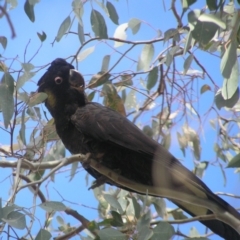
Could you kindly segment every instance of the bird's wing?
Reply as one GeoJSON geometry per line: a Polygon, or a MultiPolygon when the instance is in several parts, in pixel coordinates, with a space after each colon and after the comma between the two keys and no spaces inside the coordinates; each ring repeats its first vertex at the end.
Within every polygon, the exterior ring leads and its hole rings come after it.
{"type": "Polygon", "coordinates": [[[72,122],[79,131],[90,139],[94,139],[96,141],[110,143],[110,145],[117,145],[125,149],[128,149],[141,154],[145,154],[148,158],[146,164],[152,164],[152,174],[156,176],[155,184],[161,187],[166,187],[167,182],[172,184],[167,186],[170,187],[183,191],[187,193],[193,194],[205,199],[208,194],[212,197],[212,192],[202,181],[186,168],[169,152],[161,145],[144,134],[142,131],[126,118],[110,108],[105,107],[97,103],[87,103],[83,108],[79,108],[71,118],[72,122]]]}
{"type": "Polygon", "coordinates": [[[84,134],[96,140],[100,141],[110,142],[134,151],[148,154],[153,155],[156,150],[159,144],[144,134],[142,131],[126,118],[121,115],[115,111],[109,108],[103,106],[97,103],[88,103],[82,108],[78,108],[78,109],[71,119],[76,128],[84,134]]]}
{"type": "MultiPolygon", "coordinates": [[[[88,103],[82,108],[78,108],[78,109],[71,119],[76,128],[81,132],[88,137],[101,142],[108,142],[136,152],[148,155],[153,162],[153,175],[157,176],[158,179],[156,183],[160,188],[170,189],[179,193],[185,193],[196,197],[200,199],[204,199],[227,211],[231,212],[236,218],[240,219],[240,216],[234,208],[216,195],[198,178],[190,171],[186,168],[173,156],[159,144],[147,136],[138,128],[134,124],[124,117],[116,112],[108,108],[96,103],[88,103]]],[[[238,239],[238,233],[226,224],[217,220],[204,221],[204,224],[208,226],[213,230],[223,236],[232,236],[231,239],[238,239]]],[[[202,207],[190,204],[187,198],[180,201],[176,199],[170,199],[176,204],[193,216],[205,215],[211,213],[207,208],[202,207]]],[[[157,193],[152,195],[158,196],[157,193]]]]}

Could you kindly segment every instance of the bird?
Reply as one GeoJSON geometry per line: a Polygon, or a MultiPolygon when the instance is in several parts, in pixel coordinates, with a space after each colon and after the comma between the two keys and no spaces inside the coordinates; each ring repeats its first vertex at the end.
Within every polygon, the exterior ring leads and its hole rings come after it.
{"type": "MultiPolygon", "coordinates": [[[[204,203],[209,202],[214,209],[220,209],[225,214],[229,215],[232,220],[240,221],[240,213],[224,200],[215,194],[193,173],[189,170],[176,158],[159,143],[142,132],[138,127],[125,117],[112,109],[95,102],[88,102],[85,92],[85,82],[83,76],[75,69],[73,65],[60,57],[51,62],[50,66],[38,82],[38,92],[43,92],[48,94],[44,104],[54,119],[57,133],[65,146],[72,154],[91,154],[91,158],[95,159],[103,166],[111,170],[126,179],[146,187],[145,192],[147,193],[148,189],[156,187],[164,191],[160,193],[152,191],[148,194],[157,197],[166,197],[175,204],[192,216],[200,216],[214,213],[209,207],[205,207],[204,203]],[[183,199],[178,199],[174,197],[165,196],[165,192],[171,192],[175,196],[181,195],[183,199]],[[196,206],[191,199],[198,199],[203,202],[200,206],[196,206]]],[[[240,239],[239,228],[237,230],[224,221],[217,219],[199,221],[225,240],[235,240],[240,239]]],[[[101,174],[90,166],[84,166],[87,172],[91,174],[97,181],[103,179],[105,182],[130,191],[139,193],[139,189],[132,187],[127,187],[118,183],[115,183],[101,174]]]]}

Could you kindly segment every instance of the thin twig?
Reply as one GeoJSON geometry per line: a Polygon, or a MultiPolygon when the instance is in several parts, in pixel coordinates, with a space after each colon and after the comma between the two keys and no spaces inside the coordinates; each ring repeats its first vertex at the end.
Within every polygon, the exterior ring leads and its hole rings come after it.
{"type": "Polygon", "coordinates": [[[155,225],[161,222],[167,222],[171,224],[183,224],[196,221],[204,221],[216,219],[215,215],[214,214],[211,214],[207,215],[202,215],[186,219],[173,220],[161,221],[162,220],[157,221],[153,221],[149,224],[151,225],[155,225]]]}
{"type": "Polygon", "coordinates": [[[8,23],[10,27],[12,34],[12,39],[16,37],[16,34],[11,20],[9,15],[4,7],[0,6],[0,10],[2,11],[3,15],[5,15],[8,23]]]}
{"type": "Polygon", "coordinates": [[[175,17],[178,23],[178,28],[182,28],[183,26],[181,19],[182,18],[178,15],[175,4],[176,0],[172,0],[171,5],[171,9],[173,13],[173,14],[175,17]]]}

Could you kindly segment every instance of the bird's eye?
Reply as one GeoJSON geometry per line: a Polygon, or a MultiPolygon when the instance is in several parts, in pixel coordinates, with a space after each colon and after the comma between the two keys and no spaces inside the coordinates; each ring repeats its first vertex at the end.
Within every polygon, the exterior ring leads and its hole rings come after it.
{"type": "Polygon", "coordinates": [[[61,77],[57,77],[54,79],[56,84],[58,84],[58,85],[62,83],[63,79],[61,77]]]}

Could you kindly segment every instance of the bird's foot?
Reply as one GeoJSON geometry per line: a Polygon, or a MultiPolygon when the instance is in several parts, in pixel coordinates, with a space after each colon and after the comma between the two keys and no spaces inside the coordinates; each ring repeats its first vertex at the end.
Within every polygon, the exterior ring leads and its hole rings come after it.
{"type": "Polygon", "coordinates": [[[88,153],[84,156],[86,156],[84,160],[82,162],[82,166],[86,169],[88,169],[90,167],[90,163],[92,155],[92,153],[88,153]]]}
{"type": "Polygon", "coordinates": [[[102,177],[97,178],[94,183],[93,183],[91,187],[88,188],[88,190],[94,189],[106,183],[110,183],[111,185],[111,180],[105,176],[100,176],[102,177]]]}

